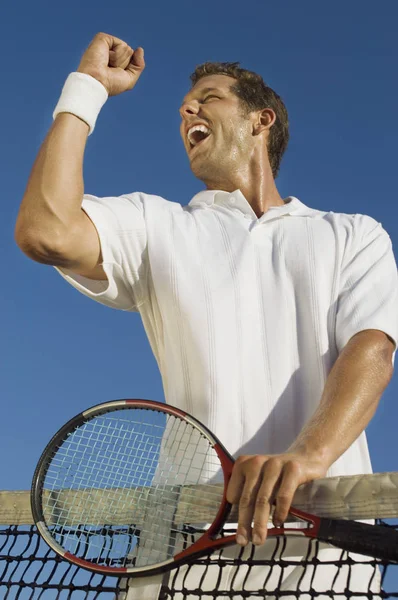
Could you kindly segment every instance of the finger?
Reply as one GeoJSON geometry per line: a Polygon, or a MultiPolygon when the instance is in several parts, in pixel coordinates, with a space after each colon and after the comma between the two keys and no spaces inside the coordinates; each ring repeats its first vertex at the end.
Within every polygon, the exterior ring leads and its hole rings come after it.
{"type": "Polygon", "coordinates": [[[119,67],[124,68],[123,65],[126,66],[129,62],[133,51],[129,46],[125,45],[119,45],[114,49],[109,51],[109,65],[113,67],[119,67]]]}
{"type": "Polygon", "coordinates": [[[239,494],[239,510],[237,534],[237,542],[244,547],[251,538],[251,526],[252,522],[256,497],[262,482],[262,474],[264,465],[267,459],[265,456],[256,455],[256,456],[245,456],[237,458],[237,463],[240,463],[240,469],[244,477],[243,488],[240,485],[239,494]]]}
{"type": "Polygon", "coordinates": [[[135,53],[132,49],[128,47],[120,58],[118,62],[118,67],[124,70],[127,68],[130,63],[132,56],[135,53]]]}
{"type": "Polygon", "coordinates": [[[244,483],[245,479],[243,473],[243,467],[245,460],[241,457],[239,457],[234,464],[230,480],[229,481],[226,494],[226,500],[231,504],[238,504],[240,499],[241,493],[244,483]]]}
{"type": "Polygon", "coordinates": [[[301,475],[301,469],[299,465],[293,461],[291,461],[285,464],[282,477],[280,483],[275,499],[275,509],[273,517],[273,522],[276,527],[281,526],[287,519],[295,493],[298,487],[303,483],[301,475]]]}
{"type": "MultiPolygon", "coordinates": [[[[234,465],[229,483],[227,488],[226,499],[230,504],[239,505],[239,514],[240,512],[240,506],[241,496],[245,483],[245,478],[244,471],[247,461],[252,457],[243,455],[238,457],[234,465]]],[[[243,546],[247,544],[248,540],[248,533],[243,525],[238,525],[237,534],[237,543],[243,546]]]]}
{"type": "MultiPolygon", "coordinates": [[[[118,52],[124,51],[123,50],[128,47],[128,44],[123,40],[114,36],[111,36],[111,40],[110,49],[118,52]]],[[[107,41],[110,42],[109,38],[107,41]]]]}
{"type": "Polygon", "coordinates": [[[237,535],[236,539],[238,544],[244,546],[252,539],[251,528],[255,506],[256,497],[261,484],[261,473],[257,472],[250,477],[246,477],[244,486],[240,497],[237,535]]]}
{"type": "Polygon", "coordinates": [[[115,48],[118,46],[122,45],[126,45],[125,41],[113,35],[105,33],[106,32],[98,32],[95,37],[94,40],[99,38],[104,40],[108,43],[109,47],[110,50],[115,48]]]}
{"type": "Polygon", "coordinates": [[[145,67],[144,53],[144,49],[141,47],[139,47],[135,50],[134,50],[130,59],[130,64],[133,68],[143,70],[145,67]]]}
{"type": "Polygon", "coordinates": [[[255,508],[253,516],[253,528],[252,537],[254,545],[260,545],[264,543],[266,539],[268,530],[268,523],[271,507],[281,474],[282,464],[271,459],[264,465],[262,484],[258,491],[255,503],[255,508]]]}

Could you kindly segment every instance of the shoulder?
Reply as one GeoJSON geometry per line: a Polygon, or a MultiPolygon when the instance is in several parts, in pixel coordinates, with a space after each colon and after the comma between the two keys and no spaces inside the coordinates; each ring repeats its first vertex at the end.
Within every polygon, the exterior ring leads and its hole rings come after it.
{"type": "Polygon", "coordinates": [[[107,227],[116,226],[122,229],[132,223],[136,224],[141,223],[143,227],[145,223],[153,215],[158,222],[160,215],[165,216],[165,213],[169,213],[183,210],[182,206],[176,202],[170,201],[160,196],[137,191],[137,192],[126,193],[119,196],[108,196],[100,197],[90,194],[84,194],[82,207],[97,224],[107,227]]]}
{"type": "Polygon", "coordinates": [[[120,197],[129,202],[140,207],[145,211],[147,209],[159,209],[167,211],[179,211],[183,210],[182,205],[177,202],[169,200],[161,196],[157,195],[150,194],[143,192],[134,192],[121,195],[120,197]]]}
{"type": "Polygon", "coordinates": [[[389,235],[381,223],[369,215],[359,213],[353,214],[335,213],[335,220],[339,231],[346,237],[350,238],[358,244],[363,245],[378,240],[385,242],[390,242],[390,238],[389,235]]]}
{"type": "Polygon", "coordinates": [[[367,264],[378,256],[391,254],[393,250],[391,240],[389,234],[383,227],[382,223],[369,215],[359,213],[353,214],[329,212],[325,217],[329,222],[334,231],[335,240],[344,264],[348,265],[352,259],[358,260],[366,266],[367,264]]]}
{"type": "Polygon", "coordinates": [[[90,203],[106,205],[112,205],[122,207],[134,206],[139,209],[143,209],[146,206],[155,206],[162,207],[169,210],[174,210],[183,209],[182,205],[174,201],[171,201],[157,195],[148,194],[144,192],[136,191],[137,192],[124,193],[118,196],[106,196],[100,197],[95,195],[84,193],[84,200],[90,203]]]}
{"type": "Polygon", "coordinates": [[[310,209],[311,213],[309,216],[329,224],[334,229],[336,237],[354,237],[359,240],[369,236],[385,236],[389,237],[382,224],[372,217],[368,215],[360,213],[353,214],[340,212],[328,211],[323,211],[315,209],[310,209]]]}
{"type": "Polygon", "coordinates": [[[320,210],[303,205],[299,211],[297,211],[298,216],[302,216],[309,217],[308,222],[312,223],[312,228],[323,246],[329,243],[333,243],[338,253],[343,257],[349,257],[359,253],[364,249],[368,247],[382,251],[391,251],[392,247],[392,243],[390,237],[383,224],[368,214],[337,212],[330,210],[320,210]]]}

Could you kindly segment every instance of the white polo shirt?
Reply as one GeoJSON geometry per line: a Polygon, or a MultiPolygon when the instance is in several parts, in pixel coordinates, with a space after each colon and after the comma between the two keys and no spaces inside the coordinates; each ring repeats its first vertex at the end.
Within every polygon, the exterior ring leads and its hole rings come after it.
{"type": "MultiPolygon", "coordinates": [[[[100,198],[85,194],[82,206],[97,228],[102,249],[103,265],[109,281],[96,281],[58,269],[62,276],[83,294],[110,307],[139,312],[162,376],[166,401],[193,414],[212,430],[233,455],[279,453],[287,449],[317,408],[329,373],[339,353],[354,334],[366,329],[379,329],[398,342],[398,297],[397,270],[389,236],[379,223],[369,216],[319,211],[308,207],[294,197],[286,198],[284,206],[272,207],[259,219],[238,189],[232,193],[217,191],[201,191],[185,206],[155,196],[137,192],[116,197],[100,198]]],[[[328,471],[329,476],[372,472],[364,432],[328,471]]]]}

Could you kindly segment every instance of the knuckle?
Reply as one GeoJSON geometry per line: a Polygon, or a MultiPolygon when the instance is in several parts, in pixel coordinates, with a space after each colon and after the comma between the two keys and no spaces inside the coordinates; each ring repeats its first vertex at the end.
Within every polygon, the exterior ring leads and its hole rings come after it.
{"type": "Polygon", "coordinates": [[[290,506],[291,500],[290,496],[286,495],[278,495],[276,499],[277,505],[279,510],[285,510],[289,508],[290,506]]]}
{"type": "Polygon", "coordinates": [[[269,467],[271,469],[280,468],[280,467],[282,464],[282,460],[280,457],[276,456],[272,457],[270,457],[267,462],[267,467],[269,467]]]}
{"type": "Polygon", "coordinates": [[[240,502],[239,504],[242,509],[253,507],[254,503],[252,495],[244,493],[244,494],[241,495],[240,502]]]}
{"type": "Polygon", "coordinates": [[[259,455],[256,455],[251,458],[251,460],[252,464],[256,467],[262,467],[262,466],[264,463],[264,457],[263,457],[259,455]]]}
{"type": "Polygon", "coordinates": [[[279,503],[285,503],[289,501],[290,499],[290,494],[289,494],[286,492],[282,491],[277,494],[277,499],[279,503]]]}
{"type": "Polygon", "coordinates": [[[260,534],[266,530],[267,528],[267,523],[257,518],[253,520],[253,529],[255,529],[257,533],[261,533],[260,534]]]}
{"type": "Polygon", "coordinates": [[[294,474],[295,475],[299,475],[301,472],[301,465],[299,461],[295,459],[293,459],[288,462],[287,467],[290,473],[294,474]]]}
{"type": "Polygon", "coordinates": [[[270,502],[269,497],[266,495],[258,495],[256,499],[256,506],[262,508],[268,506],[270,502]]]}

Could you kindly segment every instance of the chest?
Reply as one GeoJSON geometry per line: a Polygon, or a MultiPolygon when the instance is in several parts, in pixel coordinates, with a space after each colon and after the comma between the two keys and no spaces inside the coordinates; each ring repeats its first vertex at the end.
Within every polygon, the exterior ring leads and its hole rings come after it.
{"type": "Polygon", "coordinates": [[[240,310],[250,306],[257,296],[264,303],[281,301],[301,305],[309,304],[328,305],[332,301],[338,278],[339,266],[339,250],[333,230],[328,224],[320,220],[286,216],[263,223],[216,211],[196,217],[191,214],[174,216],[166,229],[168,235],[160,235],[152,239],[149,255],[153,281],[159,303],[171,306],[179,305],[182,310],[191,312],[197,302],[217,303],[223,305],[239,302],[240,310]]]}

